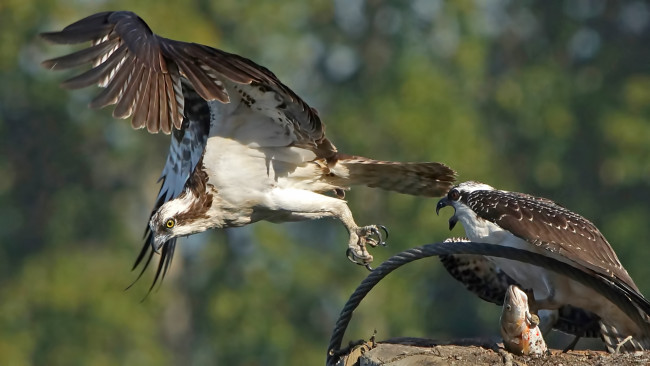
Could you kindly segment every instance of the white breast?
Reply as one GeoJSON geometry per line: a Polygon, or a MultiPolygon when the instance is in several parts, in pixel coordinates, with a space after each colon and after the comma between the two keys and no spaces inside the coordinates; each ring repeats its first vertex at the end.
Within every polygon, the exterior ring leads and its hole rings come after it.
{"type": "Polygon", "coordinates": [[[263,153],[256,149],[248,147],[233,139],[214,136],[208,139],[203,159],[203,163],[208,174],[209,181],[217,190],[220,196],[231,202],[238,201],[239,197],[230,197],[230,194],[241,195],[243,199],[254,199],[256,195],[271,188],[274,184],[272,167],[268,166],[263,153]]]}

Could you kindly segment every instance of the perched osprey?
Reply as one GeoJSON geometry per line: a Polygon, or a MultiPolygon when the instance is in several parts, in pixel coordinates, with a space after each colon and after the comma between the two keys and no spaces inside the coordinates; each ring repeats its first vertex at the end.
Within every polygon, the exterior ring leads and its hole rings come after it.
{"type": "MultiPolygon", "coordinates": [[[[483,242],[528,250],[552,257],[577,267],[586,269],[609,280],[643,298],[634,282],[621,264],[612,248],[602,234],[591,222],[548,199],[535,197],[520,193],[497,190],[488,185],[471,181],[462,183],[449,191],[446,197],[437,202],[436,212],[446,206],[454,206],[455,212],[448,222],[451,230],[459,220],[463,224],[466,234],[471,241],[483,242]]],[[[536,266],[497,258],[489,258],[511,278],[525,288],[534,292],[537,309],[558,309],[566,305],[590,311],[600,317],[603,338],[609,350],[613,352],[620,347],[627,351],[650,349],[650,340],[639,324],[635,323],[629,316],[600,294],[574,280],[536,266]]]]}
{"type": "Polygon", "coordinates": [[[373,259],[365,247],[382,243],[382,236],[376,225],[358,227],[343,197],[350,185],[358,184],[420,196],[442,196],[450,189],[455,176],[454,171],[440,163],[395,163],[341,154],[325,136],[325,128],[317,112],[266,69],[245,58],[203,45],[176,41],[155,35],[141,18],[129,11],[96,13],[59,31],[41,34],[46,40],[63,44],[91,41],[91,46],[75,53],[43,62],[45,67],[55,70],[91,64],[91,69],[64,82],[63,87],[74,89],[97,84],[105,89],[90,103],[91,107],[99,108],[114,104],[113,117],[132,118],[133,129],[147,128],[150,133],[172,133],[170,151],[161,177],[162,185],[145,234],[146,240],[134,268],[148,255],[142,271],[146,268],[156,251],[163,249],[154,283],[165,273],[171,262],[177,237],[198,233],[211,228],[238,227],[258,221],[285,222],[333,217],[339,219],[349,231],[348,258],[360,264],[369,264],[373,259]]]}
{"type": "MultiPolygon", "coordinates": [[[[484,300],[500,306],[503,305],[505,296],[510,286],[521,286],[492,261],[481,255],[457,254],[443,255],[439,257],[444,267],[452,277],[463,284],[468,290],[484,300]]],[[[576,337],[572,343],[567,346],[565,350],[573,349],[580,338],[584,337],[588,338],[601,337],[600,317],[591,312],[568,305],[563,305],[559,309],[549,310],[540,310],[538,314],[541,321],[540,327],[543,334],[547,334],[552,328],[576,337]]],[[[443,242],[469,242],[467,238],[449,238],[443,242]]]]}

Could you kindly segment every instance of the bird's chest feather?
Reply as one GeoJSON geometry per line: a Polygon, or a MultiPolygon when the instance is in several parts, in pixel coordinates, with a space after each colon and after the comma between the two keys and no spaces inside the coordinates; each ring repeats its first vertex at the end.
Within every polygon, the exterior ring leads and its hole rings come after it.
{"type": "Polygon", "coordinates": [[[491,222],[478,217],[475,212],[468,208],[463,206],[456,208],[456,216],[463,226],[467,236],[471,240],[477,242],[483,242],[493,244],[498,244],[502,243],[509,233],[501,228],[497,225],[491,222]]]}
{"type": "Polygon", "coordinates": [[[213,136],[208,139],[203,162],[209,177],[208,183],[214,186],[220,196],[231,202],[240,202],[244,200],[258,201],[273,188],[305,188],[303,187],[294,187],[297,182],[303,182],[312,183],[319,178],[322,173],[317,164],[308,161],[314,157],[312,152],[294,147],[270,148],[272,147],[262,148],[251,147],[233,139],[219,136],[213,136]]]}
{"type": "Polygon", "coordinates": [[[264,154],[257,149],[249,147],[235,140],[218,136],[213,136],[208,139],[204,155],[203,163],[208,174],[209,179],[208,183],[214,186],[220,195],[226,191],[235,188],[239,191],[263,191],[268,189],[273,183],[273,179],[274,173],[269,165],[265,162],[264,154]]]}

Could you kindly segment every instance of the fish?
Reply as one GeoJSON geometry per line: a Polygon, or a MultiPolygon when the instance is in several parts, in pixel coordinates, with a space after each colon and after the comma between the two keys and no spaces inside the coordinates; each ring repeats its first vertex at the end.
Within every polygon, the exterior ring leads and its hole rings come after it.
{"type": "Polygon", "coordinates": [[[504,346],[508,351],[514,354],[521,355],[540,356],[548,353],[548,348],[538,325],[540,321],[537,315],[531,314],[528,302],[528,297],[525,292],[515,285],[510,285],[505,295],[500,321],[501,328],[500,329],[503,340],[504,346]]]}

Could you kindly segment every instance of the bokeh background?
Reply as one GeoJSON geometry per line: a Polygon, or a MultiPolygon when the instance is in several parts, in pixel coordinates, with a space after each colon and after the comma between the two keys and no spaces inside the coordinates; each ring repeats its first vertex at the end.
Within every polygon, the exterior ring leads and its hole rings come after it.
{"type": "MultiPolygon", "coordinates": [[[[258,223],[241,229],[219,230],[181,240],[172,270],[162,285],[145,299],[153,271],[128,290],[137,273],[131,271],[158,187],[156,182],[165,160],[169,137],[131,130],[128,122],[112,120],[109,109],[94,112],[86,107],[97,88],[68,92],[57,87],[70,73],[45,71],[38,63],[78,48],[48,45],[37,37],[38,32],[57,30],[83,17],[103,10],[133,10],[161,36],[215,46],[250,58],[267,67],[319,111],[327,126],[327,133],[341,151],[382,159],[445,162],[459,172],[459,181],[479,180],[497,187],[549,197],[597,223],[642,291],[650,295],[650,14],[647,2],[591,0],[543,1],[476,0],[446,1],[427,0],[245,1],[235,0],[133,1],[2,0],[0,12],[0,365],[296,365],[324,363],[328,340],[341,307],[368,271],[349,263],[344,255],[347,235],[342,225],[332,220],[287,224],[258,223]]],[[[435,258],[409,264],[388,277],[365,299],[351,323],[346,339],[402,336],[441,338],[498,335],[498,307],[476,299],[450,278],[435,258]]],[[[377,264],[403,249],[463,234],[461,224],[451,233],[446,229],[451,210],[434,215],[436,201],[358,187],[346,195],[359,224],[382,223],[391,229],[389,247],[372,250],[377,264]]]]}

